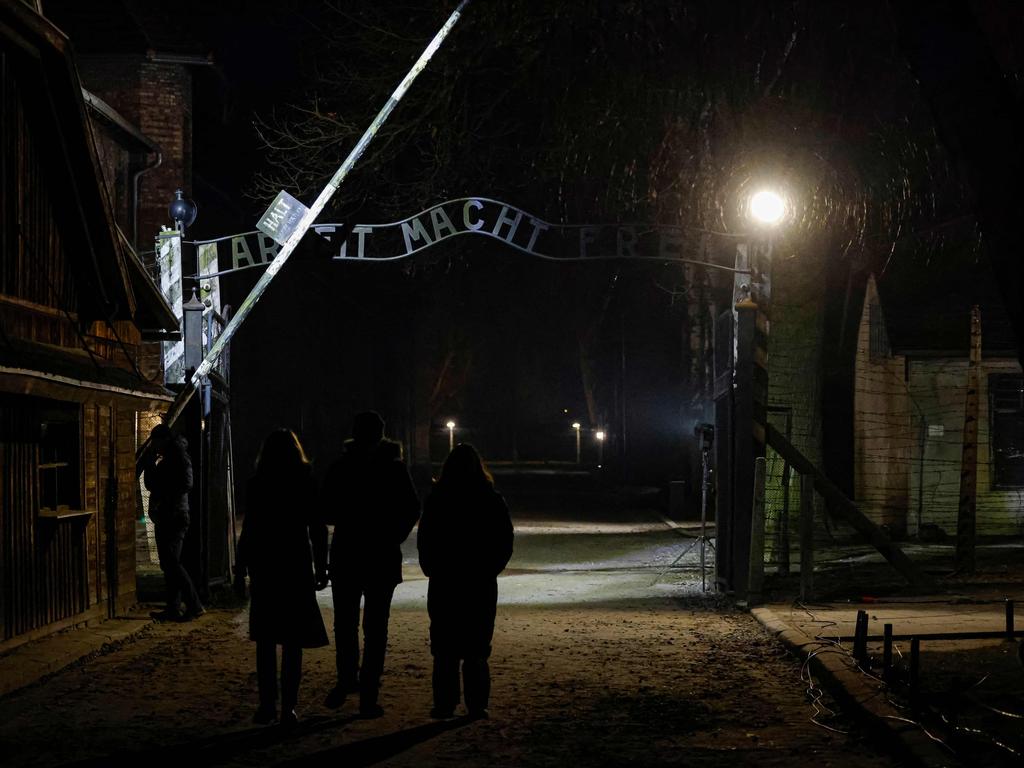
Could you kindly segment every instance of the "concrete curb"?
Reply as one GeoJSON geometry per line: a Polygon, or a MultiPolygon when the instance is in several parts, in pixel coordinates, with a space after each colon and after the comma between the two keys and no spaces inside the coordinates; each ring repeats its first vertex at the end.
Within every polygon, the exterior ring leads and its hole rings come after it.
{"type": "Polygon", "coordinates": [[[0,697],[4,697],[33,684],[103,650],[107,646],[118,645],[132,638],[154,622],[149,619],[110,619],[90,626],[68,630],[21,645],[0,658],[0,697]]]}
{"type": "Polygon", "coordinates": [[[849,655],[838,650],[830,643],[818,640],[787,624],[768,607],[753,607],[750,612],[766,631],[803,659],[807,659],[811,669],[848,713],[853,715],[903,760],[910,764],[941,768],[962,766],[958,760],[915,725],[898,718],[905,717],[880,695],[885,685],[873,681],[860,672],[849,655]]]}

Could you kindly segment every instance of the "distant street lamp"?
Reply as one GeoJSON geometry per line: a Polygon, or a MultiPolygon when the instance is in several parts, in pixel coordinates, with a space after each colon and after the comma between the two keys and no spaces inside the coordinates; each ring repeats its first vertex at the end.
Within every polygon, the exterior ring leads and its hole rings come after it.
{"type": "Polygon", "coordinates": [[[581,425],[579,422],[575,422],[570,426],[575,430],[576,444],[576,463],[580,465],[581,459],[581,450],[580,433],[581,425]]]}
{"type": "Polygon", "coordinates": [[[598,442],[599,458],[597,468],[601,468],[603,461],[603,447],[606,435],[603,430],[599,430],[595,433],[595,437],[598,442]]]}
{"type": "Polygon", "coordinates": [[[446,424],[449,434],[449,451],[451,452],[454,448],[454,430],[456,425],[454,421],[449,420],[446,424]]]}

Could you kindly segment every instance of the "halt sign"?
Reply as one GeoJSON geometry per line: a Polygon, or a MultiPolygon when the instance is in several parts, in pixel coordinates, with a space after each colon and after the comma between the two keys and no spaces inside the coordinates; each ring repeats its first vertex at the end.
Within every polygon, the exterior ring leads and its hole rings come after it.
{"type": "Polygon", "coordinates": [[[259,221],[257,228],[279,244],[283,245],[297,228],[303,216],[308,210],[301,202],[285,191],[281,191],[259,221]]]}

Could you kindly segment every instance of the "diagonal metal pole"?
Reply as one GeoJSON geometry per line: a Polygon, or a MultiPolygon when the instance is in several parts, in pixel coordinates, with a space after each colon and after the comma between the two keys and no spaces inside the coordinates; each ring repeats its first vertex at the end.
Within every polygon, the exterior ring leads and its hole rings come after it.
{"type": "Polygon", "coordinates": [[[207,376],[220,355],[242,323],[262,296],[269,284],[284,265],[307,231],[319,216],[331,198],[352,169],[387,118],[434,55],[459,19],[470,0],[462,0],[430,42],[309,209],[305,212],[296,228],[283,244],[281,249],[234,315],[194,373],[185,389],[174,402],[166,420],[168,424],[173,423],[184,409],[203,377],[207,376]]]}

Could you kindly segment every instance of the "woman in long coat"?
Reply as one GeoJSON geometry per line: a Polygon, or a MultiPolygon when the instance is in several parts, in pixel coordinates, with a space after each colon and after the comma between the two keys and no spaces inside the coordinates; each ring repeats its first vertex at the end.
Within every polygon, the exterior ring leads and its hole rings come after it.
{"type": "Polygon", "coordinates": [[[310,464],[296,435],[288,429],[278,429],[265,439],[258,458],[255,474],[247,484],[244,528],[239,541],[236,577],[250,576],[250,639],[255,641],[260,704],[253,721],[263,725],[276,719],[277,685],[276,646],[281,645],[281,725],[293,725],[297,720],[295,710],[301,673],[302,649],[326,646],[329,642],[315,594],[326,586],[327,529],[318,511],[310,464]]]}
{"type": "Polygon", "coordinates": [[[497,577],[510,560],[513,546],[513,528],[506,502],[493,488],[493,480],[475,449],[467,444],[460,444],[451,452],[425,505],[418,532],[418,548],[421,568],[429,579],[428,594],[431,651],[434,658],[432,679],[434,704],[431,715],[437,718],[452,717],[459,700],[459,663],[461,659],[466,708],[472,717],[486,717],[490,690],[489,659],[496,613],[497,577]]]}

